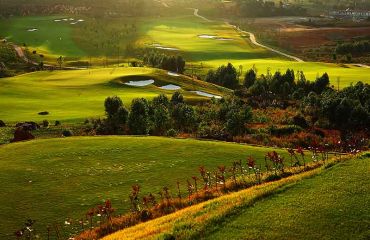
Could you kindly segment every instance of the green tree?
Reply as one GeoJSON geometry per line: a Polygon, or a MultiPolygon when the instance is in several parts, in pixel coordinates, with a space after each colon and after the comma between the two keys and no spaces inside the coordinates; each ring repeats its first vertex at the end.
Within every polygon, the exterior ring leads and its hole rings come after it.
{"type": "Polygon", "coordinates": [[[256,72],[252,69],[250,69],[250,70],[246,72],[244,80],[244,86],[247,88],[249,88],[256,82],[257,78],[256,72]]]}
{"type": "Polygon", "coordinates": [[[131,133],[135,135],[144,135],[148,134],[149,130],[149,108],[147,100],[143,98],[137,98],[132,101],[130,114],[129,115],[128,123],[129,127],[131,133]]]}
{"type": "Polygon", "coordinates": [[[171,104],[175,105],[178,104],[184,103],[184,99],[182,94],[180,93],[182,92],[177,91],[172,95],[171,100],[171,104]]]}
{"type": "Polygon", "coordinates": [[[112,118],[118,111],[123,105],[122,99],[117,96],[112,96],[114,97],[109,97],[105,99],[105,104],[104,102],[105,109],[106,115],[107,113],[108,118],[112,118]]]}

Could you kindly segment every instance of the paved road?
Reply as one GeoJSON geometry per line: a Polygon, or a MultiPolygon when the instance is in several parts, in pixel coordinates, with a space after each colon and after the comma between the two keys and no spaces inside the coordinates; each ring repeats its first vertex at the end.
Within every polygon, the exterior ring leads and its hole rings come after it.
{"type": "MultiPolygon", "coordinates": [[[[250,37],[250,41],[255,45],[266,49],[276,53],[278,54],[294,60],[298,62],[304,62],[303,60],[297,57],[284,53],[283,52],[272,48],[262,44],[257,41],[255,36],[253,33],[241,30],[240,28],[234,25],[232,25],[228,23],[225,24],[227,24],[235,29],[239,32],[244,34],[248,34],[250,37]]],[[[211,20],[199,14],[199,9],[194,9],[194,16],[198,17],[208,22],[212,22],[211,20]]]]}

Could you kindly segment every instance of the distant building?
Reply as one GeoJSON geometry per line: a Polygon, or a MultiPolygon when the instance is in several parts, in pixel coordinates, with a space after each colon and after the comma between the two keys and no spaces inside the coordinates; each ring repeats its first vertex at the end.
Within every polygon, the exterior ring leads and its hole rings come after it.
{"type": "Polygon", "coordinates": [[[330,16],[338,18],[358,18],[362,19],[369,18],[370,16],[370,11],[364,10],[353,10],[347,9],[345,10],[340,10],[330,11],[329,14],[330,16]]]}

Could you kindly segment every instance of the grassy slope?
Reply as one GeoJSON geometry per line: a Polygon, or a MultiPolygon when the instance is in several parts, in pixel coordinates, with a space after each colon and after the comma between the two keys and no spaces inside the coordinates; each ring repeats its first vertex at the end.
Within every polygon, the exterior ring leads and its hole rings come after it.
{"type": "Polygon", "coordinates": [[[102,116],[104,112],[103,104],[106,97],[114,95],[120,96],[126,105],[130,104],[132,99],[140,97],[148,98],[152,98],[161,93],[172,94],[174,91],[164,91],[155,86],[139,87],[130,87],[121,83],[117,79],[124,78],[125,81],[136,80],[139,76],[143,79],[155,79],[158,87],[172,83],[180,86],[185,89],[184,94],[188,100],[197,101],[206,99],[188,92],[192,90],[201,90],[220,95],[228,91],[224,89],[201,81],[195,81],[184,76],[178,77],[169,76],[165,71],[146,68],[106,68],[101,69],[71,71],[37,72],[0,80],[0,119],[7,122],[15,121],[36,120],[48,119],[49,120],[58,120],[83,119],[89,117],[102,116]],[[39,116],[38,113],[42,111],[47,111],[51,114],[47,116],[39,116]]]}
{"type": "Polygon", "coordinates": [[[235,216],[227,219],[220,225],[208,230],[215,231],[208,235],[206,239],[299,239],[365,239],[370,236],[370,208],[367,207],[370,201],[370,179],[368,175],[370,171],[370,158],[347,162],[333,168],[315,178],[306,180],[293,187],[271,197],[259,202],[252,207],[244,209],[235,216]]]}
{"type": "MultiPolygon", "coordinates": [[[[121,212],[126,210],[128,206],[128,195],[133,184],[140,184],[144,193],[152,192],[156,193],[164,186],[169,186],[174,192],[176,180],[180,180],[184,188],[186,179],[198,174],[197,168],[202,165],[214,169],[219,165],[231,166],[232,162],[237,159],[244,159],[250,155],[254,155],[261,164],[265,154],[272,149],[246,146],[237,144],[191,140],[185,140],[151,137],[75,137],[77,138],[42,140],[0,146],[0,193],[0,218],[3,222],[0,226],[0,239],[10,239],[5,237],[21,226],[24,220],[30,217],[38,221],[36,228],[44,235],[45,226],[51,222],[63,223],[69,217],[75,220],[82,217],[89,208],[101,202],[105,199],[112,199],[114,207],[121,212]]],[[[278,151],[286,157],[286,151],[278,151]]]]}
{"type": "Polygon", "coordinates": [[[370,218],[370,213],[367,207],[370,197],[368,174],[370,170],[370,157],[347,161],[327,170],[318,169],[284,179],[280,181],[269,183],[225,196],[180,211],[175,213],[119,232],[108,236],[103,240],[138,239],[164,239],[164,235],[173,236],[177,239],[365,239],[369,236],[370,218]]]}

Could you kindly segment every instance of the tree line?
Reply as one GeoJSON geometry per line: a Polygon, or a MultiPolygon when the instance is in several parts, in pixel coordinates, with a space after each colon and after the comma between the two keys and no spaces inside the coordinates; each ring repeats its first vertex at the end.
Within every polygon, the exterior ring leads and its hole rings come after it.
{"type": "Polygon", "coordinates": [[[112,134],[153,135],[160,135],[175,136],[182,133],[191,133],[202,138],[213,138],[225,140],[231,138],[232,136],[244,134],[247,130],[246,125],[252,118],[252,109],[244,102],[240,99],[235,97],[226,98],[219,100],[214,99],[211,101],[199,106],[192,106],[185,103],[183,95],[179,92],[175,92],[170,99],[164,94],[159,95],[151,101],[142,98],[138,98],[133,100],[129,109],[127,108],[119,97],[115,96],[106,98],[105,104],[106,119],[96,119],[92,121],[93,126],[97,134],[108,135],[112,134]]]}
{"type": "Polygon", "coordinates": [[[337,54],[344,55],[348,54],[357,55],[364,55],[370,53],[370,42],[369,40],[365,40],[363,41],[357,41],[350,43],[342,43],[337,45],[335,49],[335,53],[337,54]]]}
{"type": "Polygon", "coordinates": [[[152,51],[144,55],[143,61],[145,65],[148,65],[155,68],[158,68],[178,73],[182,74],[185,70],[186,61],[184,60],[182,56],[169,56],[163,53],[160,53],[156,51],[152,51]]]}

